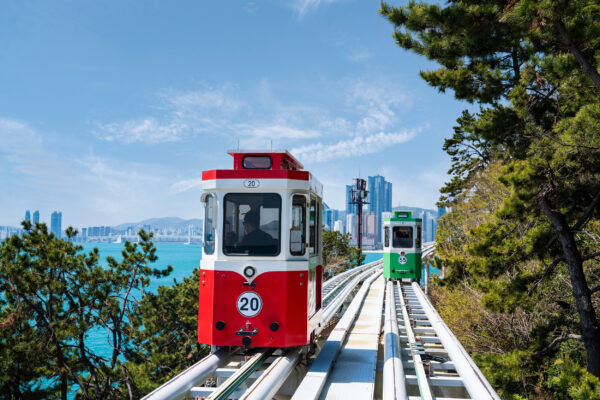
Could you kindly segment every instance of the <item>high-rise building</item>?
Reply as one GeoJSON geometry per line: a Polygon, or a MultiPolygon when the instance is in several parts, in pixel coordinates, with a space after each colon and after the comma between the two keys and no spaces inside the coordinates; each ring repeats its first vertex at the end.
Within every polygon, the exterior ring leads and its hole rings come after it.
{"type": "Polygon", "coordinates": [[[428,236],[429,227],[428,222],[428,214],[425,210],[421,215],[422,221],[422,240],[423,242],[427,242],[429,241],[428,236]]]}
{"type": "Polygon", "coordinates": [[[438,207],[438,219],[442,217],[444,214],[445,216],[446,211],[446,207],[444,206],[442,207],[438,207]]]}
{"type": "Polygon", "coordinates": [[[24,220],[28,222],[29,222],[31,218],[30,213],[29,209],[28,211],[27,209],[26,211],[24,220]]]}
{"type": "Polygon", "coordinates": [[[376,246],[377,242],[378,230],[380,226],[379,221],[379,217],[374,212],[370,212],[363,215],[362,229],[363,233],[362,244],[366,246],[376,246]]]}
{"type": "Polygon", "coordinates": [[[352,199],[351,194],[351,189],[353,189],[355,185],[346,185],[346,215],[353,214],[357,214],[358,212],[357,204],[353,204],[351,203],[352,199]]]}
{"type": "Polygon", "coordinates": [[[376,243],[381,243],[381,216],[383,212],[392,212],[392,186],[391,182],[386,181],[384,177],[379,175],[368,177],[368,190],[369,212],[374,213],[377,221],[377,226],[376,243]]]}
{"type": "Polygon", "coordinates": [[[435,215],[424,210],[421,217],[422,219],[422,241],[427,242],[434,241],[437,228],[437,220],[435,215]]]}
{"type": "Polygon", "coordinates": [[[324,229],[329,230],[333,230],[335,221],[338,220],[339,216],[339,211],[335,209],[331,209],[326,203],[323,203],[323,214],[322,219],[324,227],[324,229]]]}
{"type": "Polygon", "coordinates": [[[61,228],[62,220],[62,212],[60,212],[54,211],[51,215],[51,231],[57,238],[61,238],[61,234],[62,230],[61,228]]]}
{"type": "Polygon", "coordinates": [[[355,214],[347,214],[346,217],[346,233],[351,235],[351,240],[353,239],[355,244],[356,243],[357,233],[357,215],[355,214]]]}
{"type": "Polygon", "coordinates": [[[391,212],[392,210],[392,183],[386,181],[385,184],[384,199],[384,203],[385,207],[388,211],[386,212],[391,212]]]}
{"type": "Polygon", "coordinates": [[[345,234],[344,223],[342,220],[336,220],[334,223],[334,230],[340,232],[341,234],[345,234]]]}
{"type": "Polygon", "coordinates": [[[429,234],[429,241],[434,241],[435,239],[437,224],[437,223],[436,219],[432,216],[430,219],[429,234]]]}
{"type": "Polygon", "coordinates": [[[39,222],[39,211],[37,210],[33,213],[33,217],[32,222],[34,225],[39,222]]]}

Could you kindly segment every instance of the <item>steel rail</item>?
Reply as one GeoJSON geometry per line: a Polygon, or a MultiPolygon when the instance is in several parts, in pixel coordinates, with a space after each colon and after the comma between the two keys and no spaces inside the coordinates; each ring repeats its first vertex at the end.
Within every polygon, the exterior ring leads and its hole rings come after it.
{"type": "Polygon", "coordinates": [[[421,290],[418,284],[413,283],[412,287],[432,327],[455,366],[456,370],[462,379],[469,394],[473,399],[482,400],[492,399],[495,400],[501,400],[485,377],[456,338],[443,321],[421,290]]]}
{"type": "Polygon", "coordinates": [[[325,296],[323,296],[322,300],[322,304],[327,305],[337,292],[342,288],[356,276],[356,274],[350,274],[342,280],[337,283],[325,296]]]}
{"type": "Polygon", "coordinates": [[[331,297],[341,288],[356,275],[368,269],[381,262],[381,260],[377,260],[372,262],[346,271],[325,282],[323,285],[323,291],[322,304],[326,305],[331,297]]]}
{"type": "Polygon", "coordinates": [[[346,336],[355,320],[361,307],[365,297],[373,281],[381,275],[380,271],[367,278],[361,287],[348,308],[337,324],[320,351],[305,377],[296,390],[291,400],[296,400],[317,399],[320,395],[326,383],[332,367],[344,343],[346,336]]]}
{"type": "Polygon", "coordinates": [[[183,399],[192,387],[208,378],[217,368],[225,364],[235,351],[227,348],[223,348],[206,357],[183,372],[170,380],[141,399],[146,400],[183,399]]]}
{"type": "Polygon", "coordinates": [[[393,283],[389,280],[386,285],[386,291],[384,331],[384,357],[383,380],[383,400],[407,400],[404,371],[401,358],[400,338],[399,334],[393,283]]]}
{"type": "Polygon", "coordinates": [[[429,258],[433,255],[435,254],[435,250],[436,242],[428,242],[423,244],[422,249],[422,259],[425,260],[429,258]]]}
{"type": "Polygon", "coordinates": [[[418,344],[417,344],[409,316],[406,303],[403,296],[402,283],[397,281],[396,283],[397,287],[397,291],[402,312],[402,317],[405,331],[408,338],[409,350],[412,357],[419,389],[422,400],[432,400],[432,396],[423,365],[421,357],[417,349],[418,344]]]}
{"type": "Polygon", "coordinates": [[[379,261],[354,278],[351,282],[347,284],[331,302],[324,308],[323,313],[323,321],[321,325],[321,328],[325,327],[337,310],[343,303],[348,296],[361,281],[365,279],[375,271],[378,266],[383,261],[379,260],[379,261]]]}
{"type": "Polygon", "coordinates": [[[380,260],[376,260],[366,264],[361,265],[351,269],[345,271],[337,275],[336,275],[323,283],[323,288],[327,288],[329,286],[333,284],[335,284],[336,280],[338,280],[349,274],[356,273],[354,272],[358,272],[361,270],[369,267],[376,263],[380,262],[380,260]]]}
{"type": "Polygon", "coordinates": [[[246,391],[240,398],[240,400],[258,400],[271,399],[277,392],[292,372],[301,359],[301,348],[294,348],[289,350],[283,355],[274,360],[267,369],[246,391]]]}
{"type": "Polygon", "coordinates": [[[273,348],[266,349],[263,349],[253,356],[243,365],[229,378],[221,385],[209,396],[208,395],[207,400],[226,400],[230,394],[234,392],[255,370],[261,366],[268,357],[272,354],[275,349],[273,348]]]}

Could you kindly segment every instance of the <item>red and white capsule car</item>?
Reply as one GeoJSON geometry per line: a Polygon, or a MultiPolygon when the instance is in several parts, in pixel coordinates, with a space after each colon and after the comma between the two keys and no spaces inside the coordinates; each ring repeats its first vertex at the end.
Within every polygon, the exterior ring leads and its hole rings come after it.
{"type": "Polygon", "coordinates": [[[205,206],[203,252],[200,271],[198,342],[216,346],[286,347],[305,345],[312,342],[316,328],[321,321],[322,244],[321,236],[322,186],[288,151],[231,151],[234,161],[234,169],[204,171],[202,201],[205,206]]]}

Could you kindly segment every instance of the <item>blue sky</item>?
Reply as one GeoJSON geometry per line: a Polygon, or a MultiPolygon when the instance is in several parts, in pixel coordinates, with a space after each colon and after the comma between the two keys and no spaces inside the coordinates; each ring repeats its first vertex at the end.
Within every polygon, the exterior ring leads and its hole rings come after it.
{"type": "Polygon", "coordinates": [[[418,71],[435,69],[435,64],[397,47],[392,38],[393,26],[376,13],[381,1],[341,0],[239,1],[37,1],[8,1],[0,3],[0,200],[0,225],[17,225],[27,209],[39,209],[44,222],[53,210],[63,211],[63,226],[109,225],[161,216],[200,217],[200,171],[231,166],[227,148],[270,148],[287,148],[324,183],[324,199],[331,207],[344,209],[344,188],[354,177],[381,174],[393,183],[393,204],[433,208],[449,167],[449,158],[441,149],[444,138],[450,136],[456,118],[468,104],[455,101],[450,93],[440,94],[419,78],[418,71]]]}

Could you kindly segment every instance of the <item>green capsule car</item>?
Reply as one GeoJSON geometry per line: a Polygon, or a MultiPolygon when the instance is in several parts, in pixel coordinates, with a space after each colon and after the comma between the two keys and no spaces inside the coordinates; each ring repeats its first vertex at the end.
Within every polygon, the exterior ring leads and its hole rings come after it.
{"type": "Polygon", "coordinates": [[[387,279],[408,279],[419,281],[421,277],[421,246],[422,220],[419,218],[412,218],[412,213],[409,211],[395,211],[391,213],[383,213],[383,221],[382,225],[383,233],[383,245],[384,277],[387,279]]]}

